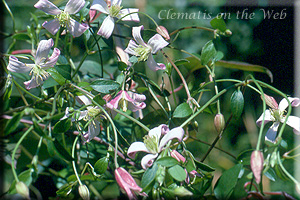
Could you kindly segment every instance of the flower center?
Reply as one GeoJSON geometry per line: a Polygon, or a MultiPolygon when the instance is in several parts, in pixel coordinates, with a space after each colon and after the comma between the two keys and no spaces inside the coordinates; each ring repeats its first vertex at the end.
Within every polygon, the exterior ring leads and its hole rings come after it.
{"type": "Polygon", "coordinates": [[[39,66],[40,65],[35,64],[33,68],[31,70],[29,74],[30,75],[34,76],[36,80],[37,83],[39,83],[39,82],[44,80],[48,77],[49,73],[44,70],[44,69],[39,66]]]}
{"type": "Polygon", "coordinates": [[[280,111],[279,109],[272,109],[271,112],[271,114],[275,121],[281,121],[281,120],[283,117],[284,111],[280,111]]]}
{"type": "Polygon", "coordinates": [[[147,135],[142,139],[144,139],[144,143],[147,149],[153,154],[159,153],[158,150],[158,142],[156,137],[154,136],[151,137],[147,135]]]}
{"type": "Polygon", "coordinates": [[[56,20],[58,20],[60,25],[63,27],[69,26],[70,18],[70,16],[68,12],[62,11],[61,12],[61,13],[55,16],[56,20]]]}
{"type": "Polygon", "coordinates": [[[128,111],[127,110],[128,105],[128,101],[125,100],[125,98],[122,98],[119,102],[119,106],[123,111],[124,112],[128,111]]]}
{"type": "Polygon", "coordinates": [[[146,61],[148,58],[151,51],[151,47],[147,47],[140,45],[138,45],[140,46],[136,48],[135,51],[140,57],[139,56],[138,61],[146,61]]]}
{"type": "Polygon", "coordinates": [[[94,107],[90,108],[87,108],[88,110],[87,116],[91,118],[93,118],[97,117],[97,116],[101,111],[101,110],[94,107]]]}
{"type": "Polygon", "coordinates": [[[109,8],[109,12],[110,16],[114,17],[118,17],[119,14],[121,9],[123,8],[117,5],[113,5],[109,8]]]}

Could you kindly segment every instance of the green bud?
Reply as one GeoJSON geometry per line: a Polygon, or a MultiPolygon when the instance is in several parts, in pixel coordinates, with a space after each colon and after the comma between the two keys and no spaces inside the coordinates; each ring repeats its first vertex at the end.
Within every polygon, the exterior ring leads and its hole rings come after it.
{"type": "Polygon", "coordinates": [[[225,126],[225,120],[223,115],[221,114],[216,114],[215,118],[214,119],[214,125],[217,131],[217,133],[219,133],[224,130],[225,126]]]}
{"type": "Polygon", "coordinates": [[[184,187],[183,186],[179,186],[181,187],[178,187],[173,190],[174,194],[175,195],[181,197],[187,196],[191,196],[194,194],[188,190],[184,187]]]}
{"type": "Polygon", "coordinates": [[[18,183],[17,181],[15,188],[16,186],[16,190],[18,194],[19,194],[26,199],[30,199],[29,194],[29,190],[27,186],[24,182],[19,181],[18,183]]]}
{"type": "Polygon", "coordinates": [[[89,200],[90,198],[90,194],[88,188],[87,189],[86,185],[80,185],[78,189],[79,190],[79,194],[83,200],[89,200]]]}

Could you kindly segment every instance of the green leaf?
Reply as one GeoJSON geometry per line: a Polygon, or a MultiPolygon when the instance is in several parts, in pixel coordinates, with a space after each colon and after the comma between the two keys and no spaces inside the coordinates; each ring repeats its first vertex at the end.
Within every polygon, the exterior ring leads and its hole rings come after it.
{"type": "Polygon", "coordinates": [[[276,181],[277,177],[275,171],[271,168],[269,168],[265,173],[264,171],[264,175],[272,181],[276,181]]]}
{"type": "MultiPolygon", "coordinates": [[[[32,182],[32,175],[34,171],[31,167],[30,169],[24,171],[18,175],[18,177],[19,181],[24,182],[28,187],[32,182]]],[[[9,189],[9,193],[11,194],[15,194],[16,192],[16,187],[15,189],[16,181],[14,180],[9,189]]]]}
{"type": "Polygon", "coordinates": [[[24,111],[20,111],[22,112],[18,113],[11,118],[6,125],[5,129],[4,130],[4,134],[7,135],[14,131],[18,126],[20,121],[22,118],[24,114],[24,111]]]}
{"type": "Polygon", "coordinates": [[[55,156],[55,148],[54,144],[52,140],[47,139],[47,148],[48,152],[51,157],[55,156]]]}
{"type": "Polygon", "coordinates": [[[56,65],[55,68],[59,74],[63,76],[65,78],[69,80],[71,80],[71,66],[66,64],[62,64],[60,65],[56,65]]]}
{"type": "Polygon", "coordinates": [[[98,174],[103,174],[107,169],[108,165],[108,161],[109,161],[108,157],[104,157],[100,159],[95,163],[94,167],[94,171],[98,174]]]}
{"type": "Polygon", "coordinates": [[[66,118],[66,119],[61,120],[56,123],[53,129],[53,133],[64,133],[70,129],[71,125],[71,120],[70,118],[66,118]]]}
{"type": "Polygon", "coordinates": [[[120,61],[116,64],[118,65],[118,69],[121,71],[126,70],[127,66],[127,64],[121,61],[120,61]]]}
{"type": "Polygon", "coordinates": [[[217,199],[229,199],[237,183],[239,174],[242,169],[243,164],[238,164],[233,167],[225,171],[218,180],[215,186],[214,193],[217,199]]]}
{"type": "Polygon", "coordinates": [[[227,28],[226,29],[226,24],[223,18],[215,18],[210,21],[211,26],[215,29],[219,29],[221,32],[225,32],[227,28]]]}
{"type": "Polygon", "coordinates": [[[27,35],[29,34],[21,33],[17,33],[13,35],[12,38],[18,40],[31,40],[31,38],[27,35]]]}
{"type": "Polygon", "coordinates": [[[178,60],[177,60],[173,63],[177,66],[182,65],[190,62],[188,61],[190,60],[184,59],[180,59],[178,60]]]}
{"type": "Polygon", "coordinates": [[[60,155],[68,161],[70,161],[74,160],[68,151],[61,145],[57,139],[55,140],[53,141],[55,142],[53,142],[57,152],[59,152],[60,155]]]}
{"type": "Polygon", "coordinates": [[[195,159],[193,155],[190,151],[186,151],[189,155],[190,157],[194,162],[197,167],[198,168],[205,171],[210,172],[214,171],[216,170],[212,167],[206,164],[195,159]]]}
{"type": "Polygon", "coordinates": [[[57,191],[56,192],[56,193],[58,196],[65,197],[69,195],[69,194],[72,190],[72,188],[74,184],[70,184],[68,183],[64,185],[57,191]]]}
{"type": "Polygon", "coordinates": [[[155,162],[158,164],[166,167],[171,167],[180,163],[174,158],[172,157],[163,157],[159,159],[155,162]]]}
{"type": "Polygon", "coordinates": [[[251,155],[254,149],[250,149],[246,150],[240,153],[237,157],[237,159],[241,164],[246,165],[250,165],[251,155]]]}
{"type": "Polygon", "coordinates": [[[168,172],[175,180],[180,181],[180,182],[185,180],[187,176],[186,172],[181,166],[177,165],[174,166],[168,169],[168,172]]]}
{"type": "Polygon", "coordinates": [[[184,118],[190,116],[193,112],[189,105],[187,103],[183,103],[179,105],[179,107],[178,105],[174,111],[173,116],[175,118],[184,118]]]}
{"type": "Polygon", "coordinates": [[[120,86],[121,85],[117,82],[112,80],[103,79],[100,79],[93,81],[90,86],[96,91],[102,93],[106,94],[110,93],[115,90],[117,90],[120,86]]]}
{"type": "Polygon", "coordinates": [[[54,68],[49,68],[47,71],[51,76],[59,85],[63,85],[65,84],[67,80],[54,68]]]}
{"type": "Polygon", "coordinates": [[[106,101],[100,96],[102,95],[96,95],[93,99],[94,101],[98,103],[98,104],[102,106],[106,104],[106,101]]]}
{"type": "Polygon", "coordinates": [[[216,56],[217,52],[212,41],[210,41],[206,43],[202,49],[201,56],[200,55],[201,63],[202,65],[206,65],[216,56]]]}
{"type": "Polygon", "coordinates": [[[242,93],[238,87],[238,90],[235,90],[232,95],[231,98],[230,103],[231,107],[231,111],[234,118],[236,118],[236,119],[240,117],[243,111],[244,105],[244,98],[242,93]]]}
{"type": "Polygon", "coordinates": [[[141,182],[141,186],[143,189],[143,191],[147,193],[147,192],[151,191],[152,187],[151,186],[154,180],[155,180],[157,169],[158,171],[158,165],[155,163],[154,163],[151,168],[148,168],[143,175],[141,182]]]}

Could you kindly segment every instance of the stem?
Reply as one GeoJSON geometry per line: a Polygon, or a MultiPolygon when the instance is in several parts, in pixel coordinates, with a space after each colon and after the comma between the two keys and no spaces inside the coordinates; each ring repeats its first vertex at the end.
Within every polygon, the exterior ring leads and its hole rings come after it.
{"type": "Polygon", "coordinates": [[[214,33],[215,30],[213,29],[208,28],[204,27],[192,26],[188,26],[190,27],[184,27],[176,30],[169,34],[171,36],[177,33],[178,32],[183,31],[181,30],[194,29],[199,29],[209,31],[214,33]]]}
{"type": "Polygon", "coordinates": [[[76,168],[75,157],[75,149],[78,139],[80,135],[79,135],[75,138],[72,148],[72,157],[73,159],[72,164],[75,175],[78,181],[79,185],[82,185],[82,183],[80,179],[76,168]]]}

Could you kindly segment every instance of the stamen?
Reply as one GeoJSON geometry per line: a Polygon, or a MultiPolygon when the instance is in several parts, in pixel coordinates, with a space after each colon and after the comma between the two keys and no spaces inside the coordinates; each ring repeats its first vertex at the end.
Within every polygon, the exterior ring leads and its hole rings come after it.
{"type": "Polygon", "coordinates": [[[55,16],[55,19],[59,21],[60,25],[65,28],[65,27],[69,26],[70,18],[70,14],[69,16],[68,12],[62,11],[61,13],[55,16]]]}
{"type": "Polygon", "coordinates": [[[159,153],[158,150],[158,142],[156,137],[154,136],[151,137],[147,135],[142,139],[144,139],[144,143],[147,148],[150,152],[154,154],[159,153]]]}
{"type": "Polygon", "coordinates": [[[121,9],[123,8],[117,5],[113,5],[109,8],[109,12],[110,16],[114,17],[118,17],[119,14],[121,9]]]}
{"type": "Polygon", "coordinates": [[[146,61],[148,58],[151,51],[151,47],[147,47],[140,45],[138,45],[140,46],[136,48],[135,51],[140,57],[139,56],[138,61],[146,61]]]}
{"type": "Polygon", "coordinates": [[[38,65],[35,65],[30,72],[29,75],[31,75],[35,77],[37,85],[40,82],[38,81],[42,81],[46,79],[49,75],[49,73],[47,72],[42,68],[38,65]]]}

